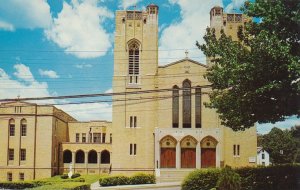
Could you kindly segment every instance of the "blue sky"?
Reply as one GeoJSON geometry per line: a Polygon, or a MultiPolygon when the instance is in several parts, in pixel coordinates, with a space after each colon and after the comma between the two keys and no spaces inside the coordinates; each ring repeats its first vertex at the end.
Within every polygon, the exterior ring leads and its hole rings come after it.
{"type": "MultiPolygon", "coordinates": [[[[209,24],[209,9],[215,5],[223,6],[227,12],[237,11],[245,0],[139,0],[126,0],[122,1],[108,0],[47,0],[11,0],[0,3],[0,98],[30,97],[110,92],[112,84],[113,65],[114,15],[115,10],[132,9],[134,4],[139,9],[144,9],[149,3],[156,3],[159,7],[159,49],[165,51],[159,51],[160,66],[183,58],[185,50],[173,50],[177,49],[188,49],[190,58],[205,63],[205,57],[195,46],[195,41],[201,41],[206,28],[209,24]]],[[[69,105],[58,106],[80,120],[103,119],[111,120],[111,105],[107,103],[97,103],[93,104],[69,105]]],[[[276,126],[284,128],[292,126],[299,122],[297,118],[292,117],[284,123],[277,124],[276,126]]],[[[259,132],[266,133],[273,125],[268,124],[268,127],[258,127],[259,132]]]]}

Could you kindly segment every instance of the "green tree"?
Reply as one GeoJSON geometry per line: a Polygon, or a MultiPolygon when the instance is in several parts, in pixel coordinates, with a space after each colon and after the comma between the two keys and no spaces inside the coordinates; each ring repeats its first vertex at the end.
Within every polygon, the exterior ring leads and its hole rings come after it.
{"type": "Polygon", "coordinates": [[[254,2],[246,2],[243,8],[245,14],[249,16],[259,18],[261,22],[251,22],[246,24],[245,29],[240,27],[238,34],[240,41],[233,41],[231,37],[226,35],[221,30],[221,36],[217,39],[214,29],[207,29],[206,35],[204,36],[205,44],[199,45],[197,41],[197,46],[203,51],[206,56],[211,57],[213,64],[206,75],[207,79],[211,82],[213,91],[210,95],[210,103],[205,104],[209,107],[216,108],[224,125],[236,130],[244,130],[253,126],[256,122],[263,123],[281,121],[290,116],[295,115],[300,116],[299,105],[300,73],[300,1],[294,0],[257,0],[254,2]]]}
{"type": "Polygon", "coordinates": [[[274,164],[291,163],[295,162],[294,161],[295,156],[297,152],[297,147],[296,142],[292,136],[291,132],[287,130],[283,131],[281,129],[274,127],[268,134],[264,135],[264,137],[262,141],[262,145],[264,148],[270,155],[271,162],[274,164]]]}
{"type": "Polygon", "coordinates": [[[291,128],[291,132],[292,136],[296,142],[297,150],[297,152],[294,158],[294,162],[299,163],[300,163],[300,125],[297,125],[291,128]]]}

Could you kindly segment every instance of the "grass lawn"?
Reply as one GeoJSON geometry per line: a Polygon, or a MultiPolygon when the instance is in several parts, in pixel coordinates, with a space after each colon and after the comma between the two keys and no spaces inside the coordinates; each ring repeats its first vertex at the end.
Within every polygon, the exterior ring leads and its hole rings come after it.
{"type": "Polygon", "coordinates": [[[45,185],[34,188],[32,189],[37,190],[43,190],[53,189],[57,190],[64,189],[88,189],[91,184],[97,181],[102,177],[105,175],[82,175],[82,176],[72,179],[61,179],[61,177],[59,176],[55,176],[51,178],[41,179],[43,180],[37,180],[40,181],[45,182],[45,185]]]}

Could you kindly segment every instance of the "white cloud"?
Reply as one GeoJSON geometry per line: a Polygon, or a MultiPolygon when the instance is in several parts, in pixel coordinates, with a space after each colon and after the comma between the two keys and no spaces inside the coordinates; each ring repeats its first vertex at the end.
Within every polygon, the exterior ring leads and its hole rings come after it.
{"type": "MultiPolygon", "coordinates": [[[[15,64],[14,67],[16,71],[14,74],[17,78],[17,80],[12,79],[1,67],[0,70],[0,97],[1,99],[12,98],[16,98],[19,96],[21,97],[19,98],[38,97],[50,96],[47,83],[43,82],[39,82],[35,80],[29,68],[23,64],[15,64]]],[[[37,103],[52,103],[55,101],[47,100],[45,101],[40,101],[37,103]]]]}
{"type": "Polygon", "coordinates": [[[51,18],[50,7],[46,0],[32,0],[28,1],[20,0],[8,0],[10,1],[1,2],[0,5],[0,17],[2,20],[2,25],[0,21],[0,29],[4,29],[5,30],[10,29],[10,32],[12,28],[27,28],[31,29],[36,28],[46,28],[50,26],[51,22],[51,18]]]}
{"type": "Polygon", "coordinates": [[[4,21],[1,21],[0,19],[0,29],[2,29],[8,31],[14,31],[15,29],[13,25],[4,21]]]}
{"type": "Polygon", "coordinates": [[[88,68],[90,68],[94,67],[90,64],[83,63],[81,64],[76,64],[75,67],[79,69],[88,68]]]}
{"type": "Polygon", "coordinates": [[[106,89],[105,93],[113,93],[113,89],[111,88],[107,90],[106,89]]]}
{"type": "Polygon", "coordinates": [[[123,8],[124,10],[131,6],[133,6],[140,2],[142,0],[122,0],[119,5],[119,8],[123,8]]]}
{"type": "Polygon", "coordinates": [[[245,0],[232,0],[232,2],[227,5],[225,9],[225,12],[229,13],[237,11],[240,11],[240,9],[244,4],[245,0]]]}
{"type": "Polygon", "coordinates": [[[29,68],[30,67],[28,67],[23,64],[17,64],[15,65],[14,66],[15,70],[16,68],[16,72],[14,72],[14,75],[19,79],[23,80],[27,82],[34,82],[34,78],[29,68]]]}
{"type": "Polygon", "coordinates": [[[222,0],[218,0],[202,1],[199,4],[199,0],[169,0],[170,3],[179,5],[181,10],[180,14],[181,18],[180,22],[175,22],[163,29],[161,36],[159,40],[160,44],[159,48],[162,50],[177,49],[183,49],[176,51],[160,51],[159,53],[160,65],[162,65],[181,59],[185,57],[185,49],[195,49],[193,50],[189,50],[189,54],[188,56],[192,59],[205,63],[205,57],[201,51],[194,48],[197,48],[195,44],[197,40],[201,43],[203,43],[203,37],[205,33],[206,28],[210,25],[210,18],[209,13],[211,8],[217,5],[222,6],[222,0]],[[173,59],[165,59],[167,58],[175,58],[173,59]],[[199,58],[193,58],[195,57],[201,57],[199,58]]]}
{"type": "Polygon", "coordinates": [[[63,110],[75,118],[81,121],[100,120],[104,120],[111,121],[112,119],[112,108],[111,104],[105,103],[91,103],[87,104],[79,104],[59,105],[55,106],[63,110]]]}
{"type": "Polygon", "coordinates": [[[270,132],[273,127],[276,127],[282,129],[282,130],[289,129],[292,127],[294,127],[296,125],[300,125],[300,121],[298,117],[297,119],[297,116],[292,116],[283,121],[277,122],[273,124],[272,123],[258,124],[257,125],[257,129],[258,133],[262,134],[266,134],[270,132]]]}
{"type": "Polygon", "coordinates": [[[39,69],[39,74],[42,76],[46,76],[50,78],[59,78],[59,77],[55,71],[51,70],[45,70],[39,69]]]}
{"type": "Polygon", "coordinates": [[[70,4],[64,2],[62,11],[58,14],[58,18],[53,19],[53,24],[50,29],[46,30],[45,34],[48,40],[51,40],[66,51],[66,53],[72,54],[79,58],[93,58],[105,55],[109,49],[112,45],[112,42],[110,40],[110,36],[101,25],[105,20],[109,18],[113,18],[113,13],[104,7],[98,6],[97,0],[80,1],[76,0],[72,0],[70,4]]]}

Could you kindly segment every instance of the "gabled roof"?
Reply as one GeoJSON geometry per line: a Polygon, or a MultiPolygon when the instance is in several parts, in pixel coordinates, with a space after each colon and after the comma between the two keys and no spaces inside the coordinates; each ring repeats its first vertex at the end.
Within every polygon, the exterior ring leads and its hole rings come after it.
{"type": "Polygon", "coordinates": [[[187,58],[183,59],[167,64],[168,65],[159,66],[159,68],[165,68],[176,64],[181,63],[185,61],[188,61],[192,63],[196,64],[200,66],[202,66],[206,68],[208,68],[208,66],[206,65],[191,59],[187,58]]]}
{"type": "Polygon", "coordinates": [[[8,105],[29,105],[33,106],[37,104],[33,103],[25,102],[21,101],[12,101],[8,102],[3,102],[1,103],[0,101],[0,108],[3,104],[3,106],[8,105]]]}

